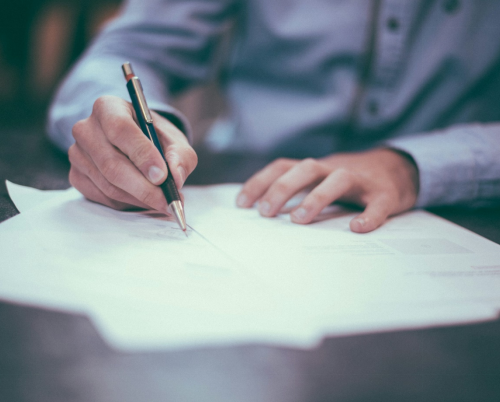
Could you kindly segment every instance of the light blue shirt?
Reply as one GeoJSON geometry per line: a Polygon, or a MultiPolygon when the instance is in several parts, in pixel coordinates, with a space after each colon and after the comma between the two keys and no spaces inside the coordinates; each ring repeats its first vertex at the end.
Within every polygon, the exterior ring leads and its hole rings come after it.
{"type": "Polygon", "coordinates": [[[226,144],[226,149],[300,157],[316,157],[341,151],[353,151],[388,145],[412,156],[419,168],[420,188],[417,206],[452,204],[485,205],[500,202],[500,35],[500,1],[494,0],[379,0],[130,0],[125,4],[119,17],[104,30],[62,84],[51,107],[48,126],[49,136],[64,150],[72,144],[71,128],[76,121],[89,116],[95,99],[105,93],[129,99],[120,67],[124,61],[131,61],[144,86],[150,107],[166,114],[189,136],[189,124],[183,116],[169,105],[169,99],[185,89],[219,76],[230,107],[226,117],[233,128],[226,144]],[[220,42],[230,29],[231,39],[225,57],[220,57],[220,42]]]}

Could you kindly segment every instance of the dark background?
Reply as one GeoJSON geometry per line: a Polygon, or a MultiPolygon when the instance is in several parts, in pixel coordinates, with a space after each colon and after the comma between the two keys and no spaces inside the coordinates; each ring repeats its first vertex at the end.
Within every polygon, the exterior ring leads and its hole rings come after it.
{"type": "MultiPolygon", "coordinates": [[[[103,27],[119,13],[121,0],[16,0],[2,4],[0,15],[0,139],[4,128],[38,128],[43,136],[48,105],[58,84],[73,63],[103,27]]],[[[212,82],[202,87],[191,90],[174,100],[174,105],[186,115],[193,127],[195,142],[198,142],[213,120],[223,107],[223,100],[216,88],[216,84],[212,82]]],[[[0,141],[0,149],[6,147],[0,141]]]]}
{"type": "Polygon", "coordinates": [[[71,63],[76,59],[105,22],[112,18],[117,11],[120,0],[19,0],[8,2],[3,2],[0,14],[0,127],[43,126],[48,102],[58,81],[67,70],[71,63]]]}

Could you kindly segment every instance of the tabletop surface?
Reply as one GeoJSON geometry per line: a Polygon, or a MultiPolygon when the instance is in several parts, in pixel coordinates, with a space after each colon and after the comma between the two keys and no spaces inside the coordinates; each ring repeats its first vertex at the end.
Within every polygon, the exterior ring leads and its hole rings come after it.
{"type": "MultiPolygon", "coordinates": [[[[500,321],[468,325],[328,338],[314,350],[300,350],[255,344],[226,347],[198,348],[173,352],[125,353],[112,350],[104,343],[87,317],[0,302],[0,401],[58,402],[77,401],[149,401],[211,401],[222,402],[259,401],[263,402],[330,401],[500,401],[500,321]]],[[[7,194],[4,179],[41,189],[63,189],[69,186],[67,175],[69,167],[66,155],[55,150],[45,138],[42,129],[36,127],[20,129],[0,129],[0,222],[18,213],[7,194]]],[[[200,164],[187,184],[206,184],[242,181],[266,161],[234,155],[226,155],[215,160],[208,152],[199,149],[200,164]],[[222,168],[221,160],[232,169],[222,168]]],[[[500,208],[476,210],[445,207],[431,211],[500,244],[500,208]]]]}

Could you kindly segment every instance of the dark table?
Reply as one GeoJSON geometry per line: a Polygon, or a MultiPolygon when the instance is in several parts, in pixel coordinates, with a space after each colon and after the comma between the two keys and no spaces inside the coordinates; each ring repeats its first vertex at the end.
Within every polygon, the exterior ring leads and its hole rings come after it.
{"type": "MultiPolygon", "coordinates": [[[[327,338],[317,349],[307,351],[253,344],[230,347],[210,347],[171,352],[125,353],[112,350],[104,343],[87,317],[4,303],[0,303],[0,402],[136,401],[153,402],[158,401],[265,402],[327,401],[500,401],[500,322],[342,337],[327,338]]],[[[0,222],[18,213],[7,195],[4,179],[43,189],[63,189],[69,186],[67,175],[69,165],[65,155],[55,150],[45,138],[41,129],[0,129],[0,222]]],[[[437,208],[432,211],[500,244],[500,209],[467,210],[458,208],[437,208]]],[[[226,181],[242,180],[263,161],[246,162],[238,155],[223,157],[224,162],[239,168],[221,170],[204,151],[200,149],[200,165],[189,184],[207,183],[207,172],[215,172],[211,180],[224,173],[226,181]]]]}

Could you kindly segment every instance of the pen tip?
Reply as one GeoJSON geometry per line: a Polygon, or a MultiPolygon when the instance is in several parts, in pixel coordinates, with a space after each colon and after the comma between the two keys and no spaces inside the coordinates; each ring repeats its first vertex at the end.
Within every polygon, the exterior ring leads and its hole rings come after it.
{"type": "Polygon", "coordinates": [[[180,200],[175,200],[170,203],[170,207],[178,223],[180,228],[186,233],[187,227],[186,223],[183,209],[182,204],[180,200]]]}

